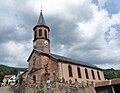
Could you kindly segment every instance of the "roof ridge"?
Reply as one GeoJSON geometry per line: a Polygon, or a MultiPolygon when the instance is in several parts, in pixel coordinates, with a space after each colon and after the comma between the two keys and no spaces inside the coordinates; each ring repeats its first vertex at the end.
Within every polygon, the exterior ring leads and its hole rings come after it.
{"type": "Polygon", "coordinates": [[[86,66],[92,67],[95,68],[100,69],[103,70],[95,65],[82,61],[76,59],[68,58],[70,57],[65,57],[60,55],[54,54],[51,53],[51,55],[58,59],[65,61],[72,62],[77,63],[75,64],[80,64],[86,66]]]}

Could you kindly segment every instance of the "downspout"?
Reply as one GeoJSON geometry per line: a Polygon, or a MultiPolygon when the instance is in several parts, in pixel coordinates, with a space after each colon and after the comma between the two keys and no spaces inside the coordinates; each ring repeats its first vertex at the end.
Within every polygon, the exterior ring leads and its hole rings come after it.
{"type": "Polygon", "coordinates": [[[110,79],[109,81],[109,85],[111,85],[112,93],[115,93],[114,87],[112,86],[111,81],[110,79]]]}
{"type": "Polygon", "coordinates": [[[115,93],[114,87],[112,86],[111,85],[112,91],[112,93],[115,93]]]}

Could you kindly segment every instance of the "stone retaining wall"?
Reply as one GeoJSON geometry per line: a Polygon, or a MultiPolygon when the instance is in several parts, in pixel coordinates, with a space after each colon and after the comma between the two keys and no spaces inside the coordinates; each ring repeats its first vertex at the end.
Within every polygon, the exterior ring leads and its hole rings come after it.
{"type": "Polygon", "coordinates": [[[66,83],[57,83],[53,82],[55,83],[50,83],[50,85],[49,85],[45,83],[34,84],[30,84],[26,87],[25,92],[26,93],[96,93],[94,88],[94,84],[90,83],[91,84],[83,82],[81,83],[68,84],[66,83]]]}

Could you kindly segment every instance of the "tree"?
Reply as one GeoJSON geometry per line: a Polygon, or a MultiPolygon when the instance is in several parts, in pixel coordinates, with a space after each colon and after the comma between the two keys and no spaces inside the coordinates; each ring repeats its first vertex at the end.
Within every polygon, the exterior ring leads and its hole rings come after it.
{"type": "Polygon", "coordinates": [[[0,72],[0,82],[2,82],[4,76],[1,70],[0,72]]]}
{"type": "Polygon", "coordinates": [[[120,70],[109,69],[105,69],[107,70],[104,70],[105,79],[109,79],[120,78],[120,70]]]}

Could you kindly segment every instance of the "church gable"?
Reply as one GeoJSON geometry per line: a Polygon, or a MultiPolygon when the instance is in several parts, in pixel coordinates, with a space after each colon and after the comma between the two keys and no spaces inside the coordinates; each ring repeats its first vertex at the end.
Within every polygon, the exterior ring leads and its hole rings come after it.
{"type": "Polygon", "coordinates": [[[49,64],[48,65],[48,69],[47,69],[50,74],[53,75],[55,73],[57,73],[58,76],[58,61],[54,58],[52,57],[48,54],[38,50],[34,49],[33,50],[29,58],[28,57],[29,67],[29,73],[32,73],[30,74],[37,72],[35,71],[41,70],[39,72],[42,74],[46,73],[45,72],[45,65],[49,64]]]}
{"type": "Polygon", "coordinates": [[[41,62],[41,55],[36,52],[33,50],[29,58],[28,59],[29,64],[28,65],[28,72],[31,74],[39,69],[41,69],[41,65],[42,67],[41,62]]]}

